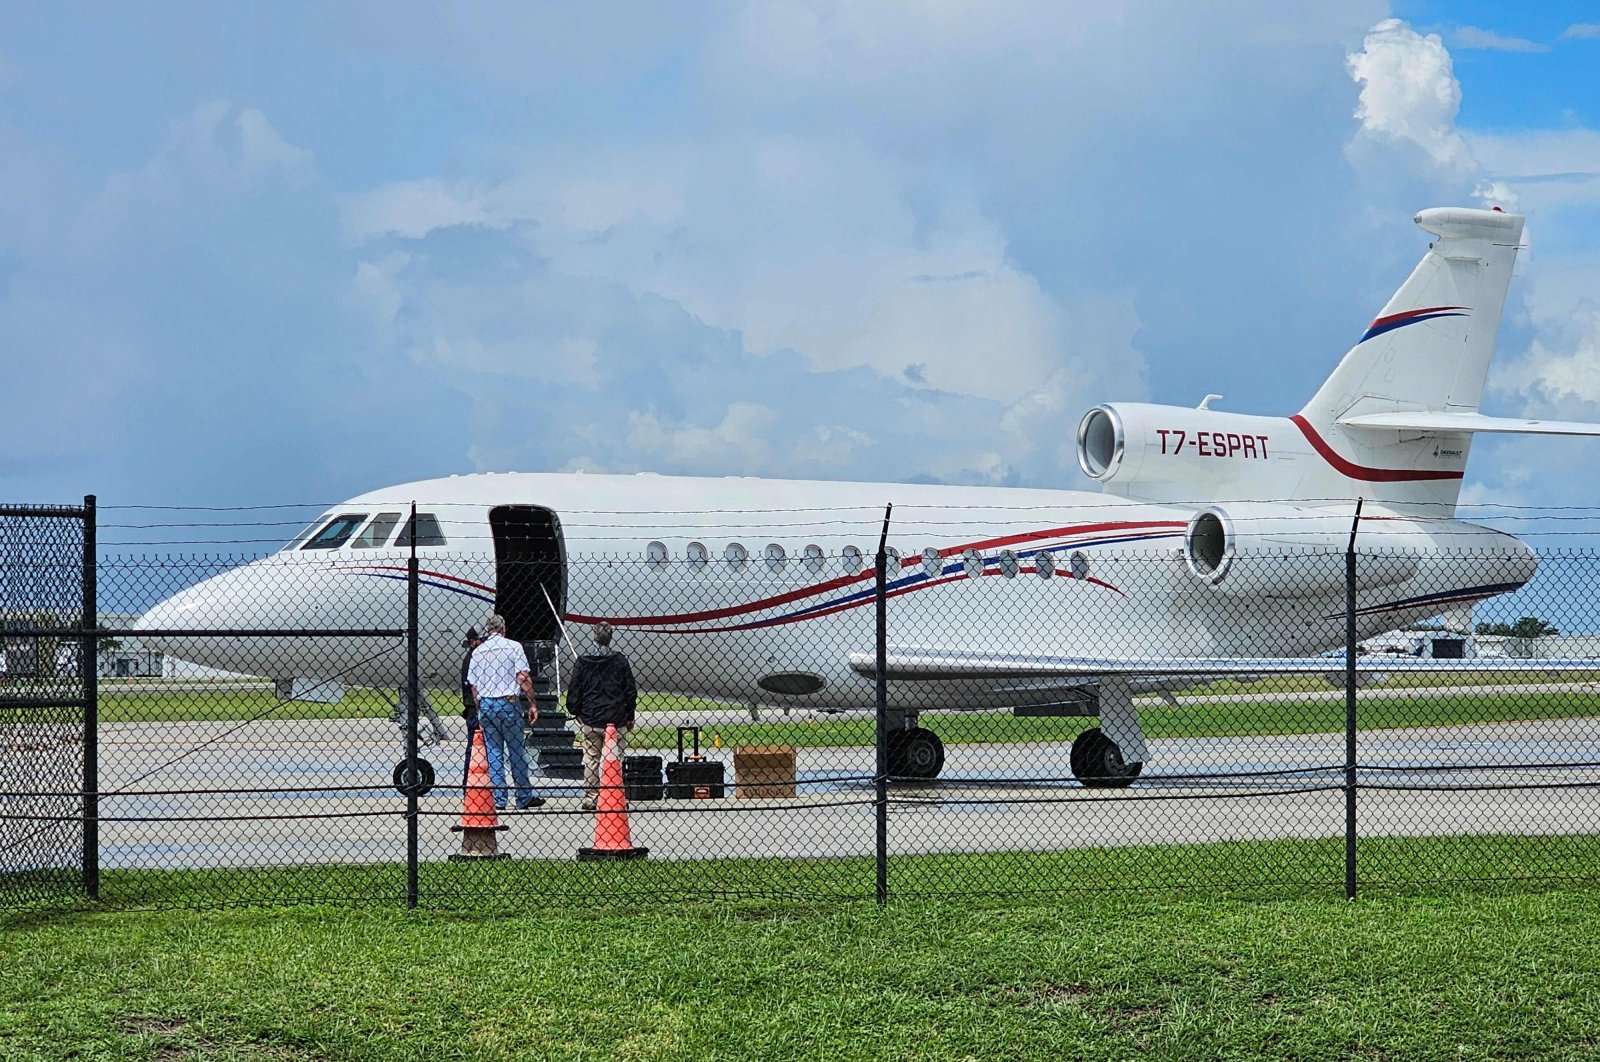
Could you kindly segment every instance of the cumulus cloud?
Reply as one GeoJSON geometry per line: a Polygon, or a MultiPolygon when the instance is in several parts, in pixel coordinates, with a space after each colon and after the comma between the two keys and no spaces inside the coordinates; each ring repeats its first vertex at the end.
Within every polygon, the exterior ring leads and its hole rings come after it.
{"type": "Polygon", "coordinates": [[[1461,90],[1453,72],[1452,60],[1439,34],[1420,35],[1401,20],[1391,18],[1377,24],[1366,35],[1361,52],[1348,55],[1347,66],[1351,77],[1362,86],[1355,114],[1364,132],[1374,136],[1416,144],[1438,166],[1450,169],[1467,169],[1473,166],[1469,150],[1454,126],[1461,102],[1461,90]]]}
{"type": "Polygon", "coordinates": [[[857,145],[821,139],[758,136],[705,145],[661,145],[531,160],[517,177],[489,186],[448,188],[437,182],[404,182],[346,200],[345,229],[361,238],[392,234],[417,236],[459,224],[522,228],[528,245],[565,274],[610,276],[633,289],[663,294],[711,326],[738,330],[753,353],[796,350],[820,371],[866,366],[887,374],[917,364],[916,381],[939,390],[1014,401],[1050,372],[1061,356],[1067,322],[1060,304],[1008,257],[1006,237],[965,191],[935,188],[921,209],[911,201],[913,177],[900,162],[857,145]]]}
{"type": "Polygon", "coordinates": [[[1586,298],[1570,311],[1557,315],[1541,314],[1540,329],[1524,357],[1498,371],[1494,380],[1500,388],[1521,393],[1543,410],[1559,412],[1580,419],[1593,418],[1600,407],[1600,303],[1586,298]]]}

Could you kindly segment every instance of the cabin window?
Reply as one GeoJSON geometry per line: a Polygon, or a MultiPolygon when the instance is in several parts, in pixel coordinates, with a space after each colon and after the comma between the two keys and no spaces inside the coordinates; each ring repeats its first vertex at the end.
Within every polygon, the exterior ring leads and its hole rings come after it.
{"type": "Polygon", "coordinates": [[[970,548],[963,551],[962,557],[966,576],[970,578],[979,578],[983,576],[985,564],[982,555],[977,549],[970,548]]]}
{"type": "Polygon", "coordinates": [[[786,552],[780,544],[771,543],[766,546],[764,554],[767,567],[773,571],[779,571],[783,569],[786,563],[786,552]]]}
{"type": "Polygon", "coordinates": [[[897,578],[901,573],[901,557],[899,551],[894,547],[886,547],[885,572],[887,579],[897,578]]]}
{"type": "Polygon", "coordinates": [[[646,556],[647,564],[654,568],[664,567],[667,563],[669,558],[668,550],[664,543],[657,541],[652,541],[647,545],[646,556]]]}
{"type": "Polygon", "coordinates": [[[375,548],[385,545],[394,529],[403,516],[399,512],[379,513],[350,544],[356,548],[375,548]]]}
{"type": "Polygon", "coordinates": [[[413,529],[413,521],[407,521],[395,543],[398,548],[410,548],[414,529],[416,547],[442,546],[447,544],[441,525],[435,514],[429,513],[417,513],[414,520],[415,528],[413,529]]]}
{"type": "Polygon", "coordinates": [[[343,545],[350,536],[362,523],[368,514],[343,514],[335,517],[326,524],[300,548],[306,550],[334,549],[343,545]]]}
{"type": "Polygon", "coordinates": [[[735,542],[727,545],[724,552],[725,559],[729,567],[736,571],[741,570],[746,566],[748,559],[748,551],[742,544],[735,542]]]}
{"type": "Polygon", "coordinates": [[[703,543],[696,541],[691,541],[686,548],[686,559],[691,566],[697,569],[704,569],[709,564],[709,553],[707,548],[703,543]]]}
{"type": "Polygon", "coordinates": [[[860,548],[847,544],[841,551],[841,559],[844,570],[847,574],[858,574],[862,572],[865,565],[863,553],[860,548]]]}
{"type": "Polygon", "coordinates": [[[998,568],[1003,578],[1015,578],[1020,572],[1020,563],[1014,551],[1007,549],[1000,552],[998,559],[998,568]]]}
{"type": "Polygon", "coordinates": [[[928,547],[923,550],[921,555],[923,571],[928,578],[935,578],[942,574],[943,566],[943,560],[942,555],[938,549],[933,547],[928,547]]]}
{"type": "Polygon", "coordinates": [[[809,544],[804,547],[803,556],[803,563],[808,570],[814,573],[822,572],[825,562],[824,554],[821,546],[814,544],[809,544]]]}
{"type": "Polygon", "coordinates": [[[1075,551],[1070,554],[1069,561],[1071,577],[1078,580],[1087,580],[1089,576],[1089,562],[1085,553],[1081,551],[1075,551]]]}
{"type": "Polygon", "coordinates": [[[1055,574],[1055,559],[1053,555],[1045,550],[1035,555],[1035,565],[1036,571],[1040,578],[1049,579],[1055,574]]]}

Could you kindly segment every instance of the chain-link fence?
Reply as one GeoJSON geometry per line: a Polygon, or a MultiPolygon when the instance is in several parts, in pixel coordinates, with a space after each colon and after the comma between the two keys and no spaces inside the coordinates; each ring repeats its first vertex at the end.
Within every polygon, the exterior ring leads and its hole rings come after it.
{"type": "MultiPolygon", "coordinates": [[[[1592,611],[1600,554],[1551,553],[1508,607],[1504,555],[1468,550],[1399,558],[1383,550],[1235,554],[1230,581],[1197,579],[1180,556],[1109,545],[938,547],[886,539],[880,575],[874,548],[652,542],[635,555],[467,554],[438,547],[417,524],[415,558],[352,548],[286,551],[249,562],[151,557],[103,558],[98,566],[99,658],[133,663],[98,680],[97,849],[100,899],[115,904],[270,902],[587,903],[698,897],[884,898],[1131,888],[1332,889],[1477,879],[1522,859],[1525,878],[1592,880],[1600,868],[1600,664],[1592,611]],[[602,779],[585,780],[584,727],[568,713],[579,659],[605,657],[592,635],[605,620],[639,692],[619,760],[628,833],[622,837],[602,779]],[[465,634],[496,610],[529,662],[537,720],[516,706],[515,738],[485,722],[485,762],[474,769],[462,683],[465,634]],[[579,861],[580,849],[616,851],[647,848],[645,859],[579,861]],[[1478,630],[1450,611],[1483,600],[1478,630]],[[1526,625],[1506,607],[1544,617],[1526,625]]],[[[8,739],[5,790],[35,769],[26,741],[8,739]]],[[[83,787],[58,785],[73,814],[44,816],[79,826],[83,787]]],[[[50,623],[78,626],[70,601],[55,603],[50,623]]]]}
{"type": "Polygon", "coordinates": [[[85,507],[0,506],[0,906],[53,900],[96,890],[94,785],[95,766],[95,675],[84,629],[93,625],[93,519],[91,498],[85,507]]]}

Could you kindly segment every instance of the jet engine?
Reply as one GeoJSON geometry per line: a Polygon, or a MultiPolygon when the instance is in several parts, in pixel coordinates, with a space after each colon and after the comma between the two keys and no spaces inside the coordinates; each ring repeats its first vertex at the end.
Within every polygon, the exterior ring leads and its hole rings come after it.
{"type": "MultiPolygon", "coordinates": [[[[1345,557],[1350,541],[1352,516],[1271,503],[1242,503],[1204,508],[1191,516],[1184,534],[1183,557],[1188,571],[1199,583],[1231,596],[1320,597],[1341,593],[1345,585],[1345,557]]],[[[1357,543],[1356,585],[1361,591],[1403,582],[1418,574],[1422,536],[1411,522],[1388,519],[1363,525],[1357,543]]]]}
{"type": "Polygon", "coordinates": [[[1117,493],[1179,501],[1195,501],[1217,497],[1212,492],[1223,483],[1256,499],[1285,497],[1285,490],[1277,486],[1279,457],[1305,447],[1302,435],[1287,419],[1139,403],[1117,403],[1098,406],[1086,413],[1078,428],[1078,461],[1083,473],[1117,493]]]}

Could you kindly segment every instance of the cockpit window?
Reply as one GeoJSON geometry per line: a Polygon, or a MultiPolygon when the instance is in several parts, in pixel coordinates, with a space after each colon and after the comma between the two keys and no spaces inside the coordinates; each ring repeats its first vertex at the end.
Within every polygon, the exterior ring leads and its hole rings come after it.
{"type": "Polygon", "coordinates": [[[343,545],[351,535],[367,518],[367,513],[342,514],[333,518],[311,537],[300,549],[306,550],[323,549],[335,549],[343,545]]]}
{"type": "Polygon", "coordinates": [[[402,514],[397,512],[377,514],[351,543],[352,548],[373,548],[385,545],[394,529],[401,519],[402,514]]]}
{"type": "MultiPolygon", "coordinates": [[[[418,513],[415,518],[416,546],[421,547],[446,545],[446,539],[436,515],[429,513],[418,513]]],[[[401,548],[410,548],[413,529],[409,520],[394,543],[401,548]]]]}
{"type": "Polygon", "coordinates": [[[282,551],[286,552],[299,548],[317,529],[321,527],[326,517],[318,517],[317,519],[305,527],[299,532],[282,547],[282,551]]]}

